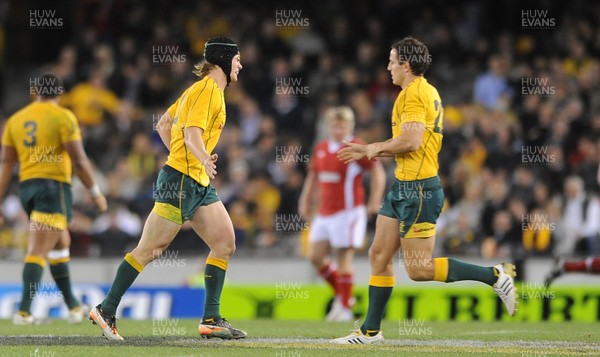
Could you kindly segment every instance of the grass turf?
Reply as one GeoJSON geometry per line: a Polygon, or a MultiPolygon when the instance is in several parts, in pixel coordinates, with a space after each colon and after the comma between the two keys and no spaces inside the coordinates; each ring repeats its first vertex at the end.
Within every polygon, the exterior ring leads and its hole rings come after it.
{"type": "Polygon", "coordinates": [[[100,337],[100,330],[87,322],[78,326],[68,325],[65,321],[55,320],[50,324],[35,326],[13,326],[10,320],[0,320],[0,356],[162,356],[278,356],[282,357],[311,356],[459,356],[467,354],[475,356],[537,356],[600,355],[600,325],[593,323],[530,323],[520,322],[508,323],[460,322],[386,321],[383,326],[386,339],[383,343],[363,346],[328,344],[329,339],[347,334],[352,327],[352,323],[327,323],[319,321],[282,321],[260,320],[232,321],[234,326],[247,331],[249,335],[247,339],[235,341],[208,340],[200,338],[197,333],[197,320],[177,319],[159,319],[145,321],[119,320],[119,330],[126,340],[122,342],[112,342],[100,337]]]}

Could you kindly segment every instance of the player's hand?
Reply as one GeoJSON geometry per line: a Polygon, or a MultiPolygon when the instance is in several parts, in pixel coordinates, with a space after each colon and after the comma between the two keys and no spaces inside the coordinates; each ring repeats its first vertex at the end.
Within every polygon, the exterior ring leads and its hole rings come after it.
{"type": "Polygon", "coordinates": [[[105,212],[107,209],[107,201],[104,195],[100,193],[98,196],[94,197],[92,197],[92,199],[99,212],[105,212]]]}
{"type": "Polygon", "coordinates": [[[213,154],[208,158],[201,163],[205,166],[205,170],[210,179],[214,179],[217,173],[216,168],[216,163],[218,159],[218,154],[214,153],[216,154],[213,154]]]}
{"type": "Polygon", "coordinates": [[[338,151],[337,156],[340,160],[347,164],[353,162],[357,161],[361,159],[367,155],[367,145],[354,143],[345,141],[342,143],[347,146],[338,151]]]}
{"type": "Polygon", "coordinates": [[[372,143],[367,145],[366,146],[366,155],[369,160],[371,160],[378,156],[380,153],[379,147],[379,143],[372,143]]]}

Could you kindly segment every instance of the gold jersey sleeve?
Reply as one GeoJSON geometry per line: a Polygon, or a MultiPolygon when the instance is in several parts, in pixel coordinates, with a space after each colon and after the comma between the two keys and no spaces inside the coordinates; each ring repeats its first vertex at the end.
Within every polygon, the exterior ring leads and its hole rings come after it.
{"type": "Polygon", "coordinates": [[[192,178],[203,186],[209,186],[210,180],[205,171],[204,167],[186,146],[184,140],[184,133],[187,127],[198,127],[203,129],[202,139],[207,153],[211,154],[217,144],[226,121],[224,94],[215,81],[209,77],[205,77],[184,91],[182,95],[167,110],[173,121],[171,132],[170,152],[166,164],[192,178]]]}
{"type": "Polygon", "coordinates": [[[67,183],[71,183],[72,169],[71,160],[63,144],[67,142],[82,140],[77,120],[71,111],[51,102],[35,102],[30,104],[10,117],[5,127],[2,138],[2,145],[14,147],[17,153],[19,164],[19,182],[35,178],[50,179],[67,183]]]}
{"type": "Polygon", "coordinates": [[[400,92],[394,104],[392,115],[392,130],[394,139],[402,134],[402,126],[407,123],[420,123],[425,125],[422,144],[416,151],[395,155],[396,166],[395,175],[398,180],[404,181],[419,180],[433,177],[438,174],[438,154],[441,148],[443,133],[443,107],[438,91],[423,77],[418,77],[400,92]]]}

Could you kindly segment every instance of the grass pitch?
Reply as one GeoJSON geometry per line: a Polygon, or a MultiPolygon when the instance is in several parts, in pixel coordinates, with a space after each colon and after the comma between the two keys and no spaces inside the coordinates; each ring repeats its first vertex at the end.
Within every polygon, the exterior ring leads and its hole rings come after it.
{"type": "Polygon", "coordinates": [[[233,325],[248,332],[249,338],[236,341],[208,340],[200,338],[197,333],[198,320],[176,319],[157,319],[144,321],[124,320],[119,321],[119,330],[126,340],[121,342],[109,341],[100,336],[100,330],[89,322],[76,326],[68,325],[65,321],[55,320],[48,325],[30,326],[13,326],[10,320],[0,320],[0,356],[155,356],[268,356],[285,357],[308,356],[460,356],[467,354],[474,356],[566,356],[600,355],[600,325],[596,323],[533,323],[517,322],[511,323],[400,321],[386,321],[383,326],[385,339],[383,343],[361,346],[328,344],[329,339],[348,334],[352,323],[330,323],[318,321],[284,321],[258,320],[232,321],[233,325]]]}

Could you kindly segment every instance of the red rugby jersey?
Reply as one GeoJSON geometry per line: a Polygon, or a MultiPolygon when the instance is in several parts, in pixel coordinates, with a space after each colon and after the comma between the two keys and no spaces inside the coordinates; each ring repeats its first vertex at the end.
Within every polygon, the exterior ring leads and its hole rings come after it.
{"type": "MultiPolygon", "coordinates": [[[[330,215],[338,212],[342,210],[348,209],[365,204],[365,190],[363,184],[363,173],[373,167],[374,161],[369,160],[365,157],[357,162],[346,164],[337,158],[337,153],[344,145],[340,143],[329,140],[325,140],[316,144],[311,160],[311,168],[315,173],[319,184],[320,194],[320,199],[319,214],[324,215],[330,215]]],[[[360,139],[352,138],[351,142],[365,144],[360,139]]]]}

